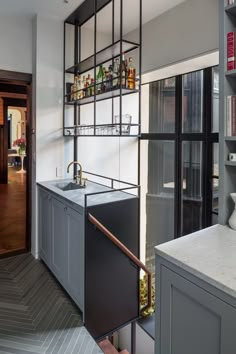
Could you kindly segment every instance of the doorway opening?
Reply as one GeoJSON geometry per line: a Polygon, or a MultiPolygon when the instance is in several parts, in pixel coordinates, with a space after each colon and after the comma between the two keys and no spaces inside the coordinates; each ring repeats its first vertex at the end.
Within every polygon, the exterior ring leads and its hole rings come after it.
{"type": "Polygon", "coordinates": [[[1,207],[0,230],[0,258],[11,255],[27,252],[30,247],[30,241],[31,217],[30,213],[31,187],[31,163],[32,159],[31,138],[30,134],[32,122],[31,121],[31,75],[25,74],[21,74],[20,80],[17,80],[17,73],[3,72],[0,70],[0,203],[1,207]],[[1,73],[5,78],[1,79],[1,73]],[[9,74],[7,79],[5,73],[9,74]]]}

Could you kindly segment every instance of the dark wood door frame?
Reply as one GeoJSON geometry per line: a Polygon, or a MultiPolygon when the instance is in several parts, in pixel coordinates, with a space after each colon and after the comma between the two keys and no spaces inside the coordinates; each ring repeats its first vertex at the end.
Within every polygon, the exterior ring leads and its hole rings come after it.
{"type": "MultiPolygon", "coordinates": [[[[27,91],[27,99],[23,100],[10,98],[4,98],[4,110],[5,122],[4,126],[0,126],[0,141],[4,138],[4,152],[0,153],[0,165],[2,159],[2,163],[7,167],[8,163],[7,158],[7,152],[8,148],[7,143],[7,133],[8,129],[7,124],[7,114],[8,106],[26,106],[27,110],[26,121],[26,129],[27,151],[27,161],[26,192],[26,249],[22,251],[30,251],[31,245],[31,226],[32,212],[31,214],[32,206],[32,186],[34,173],[32,165],[33,159],[33,151],[32,147],[34,143],[33,139],[35,123],[35,118],[32,112],[32,74],[23,73],[1,70],[0,71],[0,81],[8,83],[14,85],[22,85],[26,87],[27,91]]],[[[7,170],[5,173],[7,179],[7,170]]],[[[1,179],[0,183],[2,183],[1,179]]]]}

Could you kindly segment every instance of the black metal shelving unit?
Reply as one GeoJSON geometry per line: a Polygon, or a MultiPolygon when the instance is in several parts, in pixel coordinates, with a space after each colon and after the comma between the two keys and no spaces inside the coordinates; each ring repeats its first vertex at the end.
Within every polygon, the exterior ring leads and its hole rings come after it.
{"type": "Polygon", "coordinates": [[[122,53],[126,54],[136,51],[139,61],[137,72],[140,76],[141,71],[142,57],[142,0],[138,0],[139,4],[139,23],[137,23],[138,33],[138,43],[125,39],[123,18],[124,12],[124,0],[119,0],[119,38],[115,40],[115,21],[117,21],[117,17],[115,13],[115,3],[117,0],[86,0],[67,18],[64,24],[64,93],[63,126],[63,135],[66,137],[74,137],[75,151],[78,137],[112,137],[138,137],[141,133],[141,76],[136,78],[135,88],[133,89],[122,87],[122,70],[120,64],[120,76],[118,77],[120,84],[118,87],[112,88],[98,94],[96,88],[100,84],[96,83],[97,70],[99,66],[108,63],[114,64],[115,59],[119,58],[121,64],[122,58],[122,53]],[[101,50],[97,51],[97,17],[100,11],[109,5],[111,6],[112,28],[112,39],[110,44],[101,50]],[[69,83],[73,83],[75,75],[83,75],[92,71],[94,76],[93,95],[74,100],[66,87],[67,82],[66,77],[71,76],[69,83]],[[82,60],[81,45],[82,28],[92,18],[94,22],[94,33],[93,54],[82,60]],[[135,122],[122,122],[123,110],[123,97],[129,95],[138,94],[138,117],[136,117],[135,122]],[[67,25],[72,26],[74,33],[74,65],[66,67],[66,35],[67,25]],[[104,122],[104,124],[97,120],[97,102],[105,101],[111,99],[111,118],[109,123],[104,122]],[[93,105],[93,125],[89,120],[88,124],[81,124],[81,107],[85,105],[93,105]],[[119,121],[114,120],[114,99],[119,99],[119,121]],[[68,124],[66,114],[71,108],[70,115],[73,116],[73,121],[68,124]]]}

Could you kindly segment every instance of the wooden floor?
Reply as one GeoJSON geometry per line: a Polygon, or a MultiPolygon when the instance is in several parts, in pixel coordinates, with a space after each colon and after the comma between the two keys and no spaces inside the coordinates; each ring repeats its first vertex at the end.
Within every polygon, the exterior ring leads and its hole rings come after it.
{"type": "Polygon", "coordinates": [[[19,167],[8,167],[8,185],[0,184],[0,209],[1,213],[0,222],[0,256],[13,252],[20,251],[26,249],[26,174],[19,174],[15,173],[20,169],[20,165],[19,167]]]}

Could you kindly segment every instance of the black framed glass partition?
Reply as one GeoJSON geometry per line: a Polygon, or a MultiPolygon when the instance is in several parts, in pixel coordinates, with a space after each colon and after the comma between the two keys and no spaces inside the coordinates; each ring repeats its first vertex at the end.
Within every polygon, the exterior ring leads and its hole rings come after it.
{"type": "Polygon", "coordinates": [[[219,86],[218,75],[218,66],[158,81],[144,85],[142,90],[143,100],[142,129],[140,145],[141,156],[140,163],[140,173],[142,189],[141,222],[141,238],[145,235],[146,243],[146,261],[150,269],[154,271],[154,246],[190,233],[211,225],[217,222],[218,202],[218,129],[219,116],[218,101],[219,86]]]}

